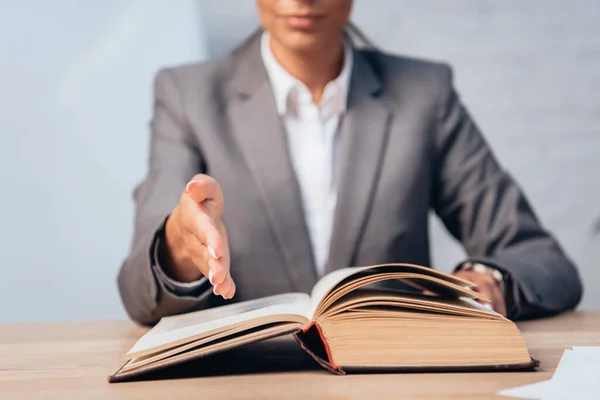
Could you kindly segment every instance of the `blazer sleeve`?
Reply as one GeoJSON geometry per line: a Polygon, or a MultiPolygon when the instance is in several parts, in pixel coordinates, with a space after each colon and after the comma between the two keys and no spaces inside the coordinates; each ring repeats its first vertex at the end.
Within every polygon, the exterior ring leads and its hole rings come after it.
{"type": "Polygon", "coordinates": [[[191,286],[169,280],[161,270],[157,260],[156,247],[162,233],[164,224],[170,213],[176,206],[187,181],[204,169],[201,154],[186,123],[183,108],[174,74],[169,70],[161,70],[156,77],[154,87],[155,94],[154,113],[150,126],[151,130],[149,170],[147,177],[134,191],[135,211],[134,234],[129,254],[121,267],[118,277],[118,286],[124,307],[132,319],[143,324],[152,324],[158,321],[161,317],[207,307],[210,300],[210,285],[203,285],[200,281],[191,286]]]}
{"type": "Polygon", "coordinates": [[[434,142],[435,154],[434,159],[432,201],[435,210],[451,234],[462,243],[469,257],[468,261],[478,262],[497,268],[508,277],[505,294],[510,297],[507,302],[509,318],[515,319],[538,317],[574,308],[582,297],[582,284],[575,266],[567,257],[555,239],[539,222],[523,192],[511,177],[499,164],[478,128],[461,103],[452,83],[452,70],[445,65],[439,105],[438,123],[434,142]]]}

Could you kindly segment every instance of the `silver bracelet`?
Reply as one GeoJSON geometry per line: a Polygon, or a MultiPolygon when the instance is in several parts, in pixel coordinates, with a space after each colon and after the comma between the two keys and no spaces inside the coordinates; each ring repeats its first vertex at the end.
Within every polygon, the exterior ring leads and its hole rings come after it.
{"type": "Polygon", "coordinates": [[[499,270],[480,263],[467,262],[461,265],[460,270],[472,270],[477,273],[485,274],[489,274],[495,280],[499,283],[503,283],[504,279],[503,274],[499,270]]]}

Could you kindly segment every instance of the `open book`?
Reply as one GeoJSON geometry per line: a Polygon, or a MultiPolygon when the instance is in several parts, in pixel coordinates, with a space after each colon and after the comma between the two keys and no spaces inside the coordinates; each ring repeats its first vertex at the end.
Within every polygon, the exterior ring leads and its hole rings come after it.
{"type": "Polygon", "coordinates": [[[121,381],[137,375],[253,342],[292,333],[301,346],[322,366],[335,373],[372,370],[468,370],[527,369],[537,366],[537,362],[530,358],[524,339],[514,323],[481,304],[477,300],[486,301],[470,282],[429,268],[407,264],[387,264],[372,266],[340,269],[325,276],[316,283],[310,296],[303,293],[283,294],[165,318],[143,336],[125,356],[126,363],[108,380],[112,382],[121,381]],[[436,295],[429,295],[413,292],[376,288],[374,284],[391,280],[399,280],[422,291],[428,290],[436,295]]]}

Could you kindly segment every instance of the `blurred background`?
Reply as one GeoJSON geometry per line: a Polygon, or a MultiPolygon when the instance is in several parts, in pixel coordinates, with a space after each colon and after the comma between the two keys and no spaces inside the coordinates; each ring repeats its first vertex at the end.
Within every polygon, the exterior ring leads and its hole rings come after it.
{"type": "MultiPolygon", "coordinates": [[[[0,0],[0,322],[19,321],[125,318],[116,287],[116,274],[131,241],[133,206],[130,193],[146,173],[153,76],[160,67],[224,56],[258,25],[252,0],[105,0],[96,3],[73,0],[0,0]]],[[[600,309],[600,54],[600,3],[596,0],[355,0],[353,19],[379,47],[393,52],[449,62],[454,67],[457,89],[502,162],[524,188],[544,224],[553,231],[582,272],[585,288],[581,309],[600,309]]],[[[447,272],[464,256],[461,249],[432,216],[433,261],[436,267],[447,272]]]]}

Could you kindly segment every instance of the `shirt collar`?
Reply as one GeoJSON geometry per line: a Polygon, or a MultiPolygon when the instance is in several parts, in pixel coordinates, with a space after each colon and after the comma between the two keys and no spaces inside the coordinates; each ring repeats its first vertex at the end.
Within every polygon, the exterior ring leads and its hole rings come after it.
{"type": "MultiPolygon", "coordinates": [[[[275,58],[272,52],[270,44],[270,34],[266,31],[262,33],[261,42],[261,57],[266,69],[273,91],[276,103],[278,113],[283,116],[290,112],[290,101],[311,101],[308,89],[305,85],[287,72],[275,58]]],[[[346,40],[344,43],[344,63],[341,71],[337,78],[327,84],[324,90],[320,106],[321,108],[329,105],[325,103],[333,104],[334,112],[339,115],[343,114],[346,110],[352,67],[353,69],[353,50],[351,45],[346,40]]]]}

